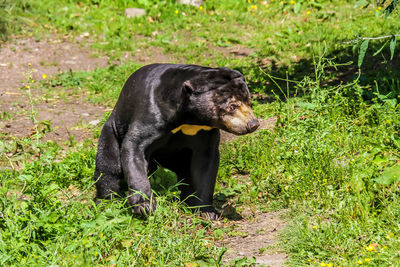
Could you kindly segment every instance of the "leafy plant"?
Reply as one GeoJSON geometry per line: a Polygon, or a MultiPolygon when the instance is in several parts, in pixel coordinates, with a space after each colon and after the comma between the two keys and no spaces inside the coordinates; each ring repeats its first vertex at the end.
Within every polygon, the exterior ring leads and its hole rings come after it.
{"type": "MultiPolygon", "coordinates": [[[[395,46],[396,46],[397,38],[400,34],[396,33],[386,35],[377,37],[363,37],[359,36],[354,40],[346,43],[353,43],[353,51],[358,49],[358,68],[362,65],[370,40],[381,40],[390,39],[385,41],[381,47],[374,52],[374,56],[380,54],[385,47],[389,46],[390,54],[390,60],[392,60],[394,56],[395,46]]],[[[398,0],[388,1],[384,0],[375,1],[378,6],[377,12],[379,12],[386,3],[386,6],[383,11],[387,18],[394,10],[398,4],[398,0]]]]}

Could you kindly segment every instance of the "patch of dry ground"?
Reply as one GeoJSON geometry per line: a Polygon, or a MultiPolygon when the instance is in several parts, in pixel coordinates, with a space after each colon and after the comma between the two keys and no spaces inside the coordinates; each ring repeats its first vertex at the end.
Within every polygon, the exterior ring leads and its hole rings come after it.
{"type": "MultiPolygon", "coordinates": [[[[45,40],[36,41],[31,38],[17,40],[13,43],[6,43],[0,50],[0,119],[0,133],[18,137],[29,136],[33,130],[33,124],[29,116],[31,107],[29,99],[26,93],[18,88],[24,87],[24,75],[29,69],[33,69],[33,79],[38,80],[42,79],[42,74],[53,75],[62,71],[92,70],[98,67],[106,67],[109,59],[104,57],[97,58],[92,56],[87,46],[79,46],[66,40],[61,40],[57,37],[50,37],[45,40]],[[9,113],[11,118],[4,117],[4,112],[9,113]]],[[[238,257],[255,257],[259,265],[280,266],[284,263],[286,256],[282,253],[271,253],[267,246],[275,244],[277,232],[285,226],[280,217],[280,213],[274,212],[271,213],[257,213],[237,221],[230,221],[226,223],[237,232],[245,234],[234,236],[227,236],[218,244],[226,246],[228,250],[224,256],[224,262],[228,262],[238,257]]],[[[77,125],[86,124],[94,120],[99,120],[109,108],[95,105],[85,102],[82,98],[71,97],[63,99],[56,95],[52,98],[44,98],[44,92],[32,90],[34,109],[38,112],[37,121],[50,121],[53,130],[45,136],[47,140],[66,141],[72,134],[78,142],[92,135],[85,127],[77,127],[77,125]]],[[[167,62],[172,58],[163,54],[155,48],[132,58],[129,54],[122,56],[121,60],[135,60],[142,63],[167,62]]],[[[235,47],[225,53],[233,54],[237,56],[248,56],[252,51],[235,47]]],[[[260,129],[272,129],[277,119],[273,117],[261,121],[260,129]]],[[[233,140],[237,137],[222,131],[221,136],[222,143],[233,140]]],[[[221,222],[216,222],[220,227],[224,227],[221,222]]]]}
{"type": "MultiPolygon", "coordinates": [[[[50,76],[62,71],[75,70],[87,71],[106,66],[108,58],[94,58],[88,49],[64,40],[49,38],[45,40],[36,41],[32,38],[17,40],[13,43],[8,43],[0,49],[0,111],[9,113],[12,118],[0,122],[0,132],[17,137],[29,136],[33,130],[33,122],[29,117],[31,106],[27,93],[19,89],[23,87],[26,73],[32,71],[33,80],[41,80],[43,74],[50,76]]],[[[33,108],[38,113],[36,121],[50,121],[53,131],[45,137],[49,139],[62,141],[73,135],[76,140],[83,140],[90,134],[87,130],[73,128],[79,123],[87,123],[93,120],[98,120],[104,113],[106,107],[96,106],[74,99],[63,99],[57,98],[43,99],[43,93],[32,87],[33,108]]]]}
{"type": "Polygon", "coordinates": [[[258,265],[277,267],[282,266],[286,259],[286,255],[282,252],[270,248],[276,244],[278,232],[284,228],[285,224],[281,219],[282,212],[274,212],[262,213],[258,212],[238,221],[230,221],[227,226],[233,226],[233,231],[227,234],[219,244],[220,246],[224,245],[228,249],[223,258],[223,262],[227,263],[237,258],[247,257],[249,258],[254,257],[258,265]]]}

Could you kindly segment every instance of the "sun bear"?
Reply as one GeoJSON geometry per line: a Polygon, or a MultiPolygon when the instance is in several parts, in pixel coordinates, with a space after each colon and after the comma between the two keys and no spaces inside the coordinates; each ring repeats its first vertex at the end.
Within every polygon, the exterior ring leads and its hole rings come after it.
{"type": "Polygon", "coordinates": [[[220,136],[219,129],[238,135],[250,133],[256,130],[260,124],[250,108],[250,94],[242,73],[228,68],[211,68],[193,65],[173,64],[153,64],[142,67],[131,75],[126,82],[115,106],[103,128],[99,139],[94,178],[96,182],[97,200],[109,199],[113,196],[124,196],[127,191],[128,203],[135,213],[150,214],[156,209],[156,203],[147,174],[156,170],[158,165],[174,171],[182,183],[179,187],[181,193],[180,197],[191,207],[198,207],[205,216],[211,219],[217,219],[219,214],[212,205],[214,190],[219,163],[219,144],[220,136]]]}

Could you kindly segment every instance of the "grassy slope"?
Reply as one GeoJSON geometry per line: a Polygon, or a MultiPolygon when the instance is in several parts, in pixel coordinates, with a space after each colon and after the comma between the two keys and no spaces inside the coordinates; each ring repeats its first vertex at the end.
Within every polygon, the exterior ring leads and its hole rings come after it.
{"type": "MultiPolygon", "coordinates": [[[[74,36],[89,32],[98,52],[116,58],[125,51],[131,53],[157,46],[176,57],[178,61],[217,66],[224,65],[242,70],[246,75],[252,90],[262,96],[272,96],[285,100],[266,104],[254,102],[258,116],[278,116],[278,122],[275,131],[263,131],[223,146],[217,192],[220,196],[234,200],[238,208],[253,205],[262,210],[288,208],[291,224],[282,236],[283,245],[290,257],[290,263],[294,265],[332,264],[345,266],[363,264],[382,266],[399,263],[399,217],[398,184],[387,180],[398,176],[399,125],[400,121],[396,98],[399,92],[398,72],[392,62],[374,70],[370,66],[383,60],[370,57],[366,59],[358,82],[352,83],[352,77],[358,77],[355,65],[335,67],[334,61],[342,63],[354,58],[350,47],[342,42],[354,38],[354,28],[362,35],[373,36],[400,31],[394,15],[385,21],[373,7],[361,10],[356,2],[326,1],[271,2],[267,5],[234,1],[207,1],[203,9],[178,5],[165,1],[155,6],[149,1],[138,1],[137,6],[146,8],[149,16],[129,20],[122,15],[128,1],[116,1],[64,1],[56,5],[53,1],[24,1],[7,5],[15,16],[9,24],[11,31],[40,38],[46,33],[39,25],[47,25],[45,29],[74,36]],[[254,52],[250,57],[243,58],[228,56],[227,51],[236,46],[251,48],[254,52]],[[266,74],[303,81],[299,83],[274,82],[266,74]],[[262,72],[258,66],[261,61],[268,63],[262,72]],[[340,84],[336,80],[344,80],[344,85],[340,84]]],[[[194,217],[175,200],[176,191],[172,188],[159,197],[160,207],[155,215],[146,220],[132,216],[119,201],[99,208],[92,206],[93,184],[91,180],[94,164],[94,145],[91,139],[84,146],[70,142],[69,152],[64,152],[54,143],[37,144],[32,140],[26,139],[3,143],[1,150],[18,151],[12,159],[25,165],[17,172],[6,168],[0,172],[0,262],[8,265],[17,262],[29,264],[132,264],[181,265],[195,260],[216,265],[218,251],[212,241],[212,227],[194,217]],[[33,155],[37,160],[34,164],[26,161],[33,155]],[[27,201],[18,201],[22,191],[27,201]]],[[[41,85],[45,88],[56,86],[67,89],[79,87],[90,91],[89,101],[102,101],[112,106],[126,77],[141,65],[127,63],[88,73],[66,73],[41,85]]],[[[382,56],[389,56],[386,48],[382,56]]],[[[373,43],[377,48],[382,43],[373,43]]]]}

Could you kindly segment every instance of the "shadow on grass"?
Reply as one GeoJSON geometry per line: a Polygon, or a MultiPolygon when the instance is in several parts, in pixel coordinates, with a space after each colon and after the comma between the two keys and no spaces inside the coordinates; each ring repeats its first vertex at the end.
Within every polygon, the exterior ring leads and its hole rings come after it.
{"type": "MultiPolygon", "coordinates": [[[[354,54],[351,46],[347,46],[340,49],[329,51],[320,57],[325,59],[322,62],[318,56],[301,59],[288,65],[273,59],[273,55],[266,56],[261,53],[255,58],[255,62],[251,67],[236,68],[243,73],[247,74],[252,78],[248,82],[249,88],[259,103],[269,103],[275,101],[277,97],[284,102],[291,97],[304,95],[308,93],[297,86],[295,81],[300,82],[307,76],[312,80],[318,80],[321,86],[335,86],[341,83],[346,84],[352,82],[359,76],[358,59],[358,54],[354,54]],[[316,69],[319,62],[324,64],[324,71],[321,76],[317,76],[316,69]]],[[[390,61],[390,54],[388,46],[375,56],[372,55],[381,47],[383,43],[370,43],[369,47],[361,67],[361,73],[359,79],[359,84],[363,87],[368,87],[372,89],[364,96],[366,100],[370,100],[377,93],[384,95],[395,92],[396,98],[400,93],[400,57],[398,53],[390,61]]]]}
{"type": "Polygon", "coordinates": [[[217,209],[221,211],[221,217],[227,219],[231,221],[238,221],[243,219],[243,217],[239,214],[234,206],[230,204],[227,204],[228,197],[224,194],[223,193],[219,193],[215,195],[214,196],[214,205],[217,209]]]}

